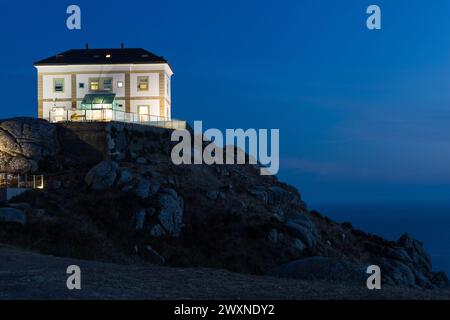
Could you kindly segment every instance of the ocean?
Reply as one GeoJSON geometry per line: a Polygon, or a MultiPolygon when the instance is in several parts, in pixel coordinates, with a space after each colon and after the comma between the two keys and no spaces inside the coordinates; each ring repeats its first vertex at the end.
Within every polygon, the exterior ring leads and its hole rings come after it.
{"type": "Polygon", "coordinates": [[[403,233],[407,232],[415,238],[423,242],[426,249],[432,257],[433,267],[434,271],[444,270],[450,277],[450,205],[388,205],[384,204],[368,205],[340,205],[323,205],[309,206],[310,209],[318,211],[324,215],[338,222],[351,222],[354,227],[364,231],[379,235],[388,240],[397,240],[403,233]]]}

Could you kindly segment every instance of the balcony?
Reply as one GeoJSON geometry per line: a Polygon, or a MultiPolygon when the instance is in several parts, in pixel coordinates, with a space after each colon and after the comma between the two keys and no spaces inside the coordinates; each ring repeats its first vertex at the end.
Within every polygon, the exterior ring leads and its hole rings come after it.
{"type": "Polygon", "coordinates": [[[86,109],[81,109],[69,110],[62,107],[56,107],[49,110],[48,121],[52,123],[71,121],[69,122],[104,122],[115,121],[141,124],[172,129],[187,129],[186,121],[179,120],[147,114],[138,114],[116,110],[112,108],[86,109]]]}

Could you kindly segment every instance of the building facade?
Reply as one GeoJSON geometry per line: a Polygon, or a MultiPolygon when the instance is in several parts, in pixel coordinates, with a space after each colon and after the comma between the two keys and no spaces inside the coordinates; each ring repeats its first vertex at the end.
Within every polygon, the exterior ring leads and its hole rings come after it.
{"type": "Polygon", "coordinates": [[[171,121],[171,79],[173,72],[169,64],[165,59],[143,49],[86,49],[69,50],[35,63],[38,75],[38,117],[52,122],[78,119],[93,120],[138,119],[138,121],[171,121]]]}

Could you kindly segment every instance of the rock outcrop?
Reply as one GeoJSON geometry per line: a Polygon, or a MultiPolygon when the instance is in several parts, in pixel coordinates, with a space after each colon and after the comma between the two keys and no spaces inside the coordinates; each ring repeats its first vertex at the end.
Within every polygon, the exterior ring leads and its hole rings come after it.
{"type": "Polygon", "coordinates": [[[90,169],[86,175],[85,180],[86,184],[93,190],[97,191],[101,191],[110,188],[113,184],[117,176],[118,163],[112,161],[103,161],[90,169]]]}
{"type": "Polygon", "coordinates": [[[0,121],[0,171],[6,173],[25,173],[35,171],[39,168],[39,162],[49,157],[54,156],[58,153],[60,149],[56,134],[56,130],[54,126],[43,120],[30,118],[16,118],[8,120],[0,121]]]}
{"type": "Polygon", "coordinates": [[[442,278],[432,271],[432,265],[431,258],[424,248],[421,242],[411,237],[409,234],[406,233],[399,238],[394,247],[387,248],[385,252],[385,256],[381,261],[382,268],[387,272],[386,276],[384,278],[385,282],[389,284],[413,286],[424,287],[428,288],[433,286],[442,287],[448,284],[448,279],[442,278]]]}
{"type": "Polygon", "coordinates": [[[178,195],[176,191],[172,189],[163,189],[158,196],[157,200],[160,207],[159,217],[159,221],[164,230],[169,234],[177,238],[180,234],[182,225],[184,203],[182,198],[178,195]]]}
{"type": "Polygon", "coordinates": [[[24,225],[27,221],[27,217],[25,213],[21,210],[13,208],[0,208],[0,221],[12,223],[16,223],[24,225]]]}
{"type": "MultiPolygon", "coordinates": [[[[52,187],[23,194],[0,210],[0,223],[26,224],[25,232],[30,232],[29,247],[56,254],[62,253],[92,259],[109,259],[127,262],[142,259],[158,264],[225,268],[233,271],[260,274],[271,272],[282,277],[307,278],[312,276],[326,280],[344,280],[361,281],[361,268],[374,264],[381,266],[383,284],[428,288],[448,286],[446,273],[432,271],[431,259],[420,242],[405,234],[395,243],[355,229],[349,224],[336,223],[316,212],[310,212],[296,189],[281,182],[274,176],[261,176],[257,165],[174,165],[170,158],[170,130],[119,123],[76,123],[79,140],[68,132],[70,126],[66,125],[63,131],[54,130],[54,126],[42,120],[26,119],[14,119],[0,122],[0,165],[12,172],[26,172],[37,168],[49,177],[46,185],[52,187]],[[59,147],[59,140],[76,142],[83,151],[95,146],[98,150],[85,159],[75,160],[76,152],[59,147]],[[14,202],[28,203],[28,207],[12,208],[14,202]],[[89,136],[89,130],[93,125],[96,130],[94,137],[89,136]],[[98,154],[102,155],[102,160],[97,159],[98,154]]],[[[0,240],[14,243],[14,236],[5,232],[0,240]]],[[[22,235],[20,245],[26,246],[26,235],[22,235]]]]}

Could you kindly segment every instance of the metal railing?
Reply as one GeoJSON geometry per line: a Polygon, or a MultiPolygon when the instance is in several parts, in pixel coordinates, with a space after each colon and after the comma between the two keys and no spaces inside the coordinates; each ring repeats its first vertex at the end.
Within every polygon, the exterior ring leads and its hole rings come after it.
{"type": "Polygon", "coordinates": [[[168,117],[162,117],[158,115],[144,114],[137,114],[109,108],[97,109],[79,109],[73,110],[61,108],[53,108],[49,110],[48,121],[54,123],[68,121],[74,122],[78,121],[83,122],[106,121],[117,121],[131,123],[135,123],[173,129],[186,129],[187,126],[185,121],[167,118],[168,117]]]}
{"type": "Polygon", "coordinates": [[[0,188],[16,188],[39,189],[44,189],[44,176],[42,175],[15,174],[5,173],[0,173],[0,188]]]}

